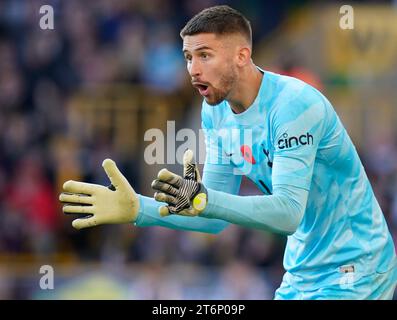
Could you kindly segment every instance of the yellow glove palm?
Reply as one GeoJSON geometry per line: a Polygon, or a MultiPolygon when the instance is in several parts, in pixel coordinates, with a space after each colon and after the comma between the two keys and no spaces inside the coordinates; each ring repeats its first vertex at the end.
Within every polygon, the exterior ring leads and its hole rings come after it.
{"type": "Polygon", "coordinates": [[[64,191],[60,195],[59,200],[64,203],[63,212],[68,214],[73,213],[87,215],[87,217],[75,219],[72,223],[73,228],[80,229],[105,224],[113,224],[134,222],[137,217],[139,209],[139,200],[134,190],[126,179],[119,170],[114,161],[110,159],[105,159],[102,165],[111,182],[111,186],[107,187],[100,185],[74,181],[70,180],[64,183],[63,187],[64,191]]]}

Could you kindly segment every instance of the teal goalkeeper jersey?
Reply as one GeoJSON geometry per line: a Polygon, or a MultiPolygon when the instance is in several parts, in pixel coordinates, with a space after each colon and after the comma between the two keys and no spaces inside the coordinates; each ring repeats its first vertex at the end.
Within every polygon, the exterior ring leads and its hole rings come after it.
{"type": "Polygon", "coordinates": [[[226,101],[212,107],[203,101],[202,114],[202,125],[206,140],[206,160],[204,165],[203,184],[208,188],[208,205],[199,217],[186,217],[174,215],[164,218],[159,217],[157,208],[162,204],[140,195],[141,210],[135,225],[142,226],[159,225],[176,229],[217,233],[231,223],[256,228],[266,229],[286,234],[288,238],[284,258],[284,267],[287,271],[285,280],[302,290],[313,290],[325,284],[341,282],[344,270],[354,270],[356,280],[365,275],[396,269],[395,247],[385,220],[355,148],[346,131],[329,101],[313,87],[297,79],[261,70],[264,74],[258,94],[252,105],[244,113],[234,114],[226,101]],[[242,174],[252,180],[264,194],[256,196],[238,196],[242,174]]]}
{"type": "MultiPolygon", "coordinates": [[[[297,79],[265,71],[257,98],[247,110],[240,114],[234,114],[226,101],[216,106],[210,106],[203,102],[202,119],[206,138],[208,155],[205,170],[216,171],[218,166],[225,170],[229,165],[235,175],[244,174],[258,186],[265,195],[271,195],[275,186],[307,190],[307,201],[303,216],[297,230],[288,237],[284,260],[284,267],[290,274],[290,280],[297,285],[307,286],[313,289],[313,282],[321,283],[321,280],[339,281],[343,266],[352,265],[357,276],[390,270],[395,264],[395,252],[394,245],[383,215],[355,148],[345,129],[329,101],[316,89],[297,79]]],[[[249,210],[249,206],[240,206],[237,202],[233,204],[240,211],[249,210]]],[[[239,179],[235,178],[234,183],[238,183],[239,179]]]]}

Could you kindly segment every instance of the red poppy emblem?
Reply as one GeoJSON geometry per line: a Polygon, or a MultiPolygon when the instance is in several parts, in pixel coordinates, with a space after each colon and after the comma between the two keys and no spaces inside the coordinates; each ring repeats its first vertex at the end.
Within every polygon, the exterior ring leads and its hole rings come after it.
{"type": "Polygon", "coordinates": [[[246,145],[242,145],[240,149],[243,156],[246,161],[252,164],[255,164],[256,162],[252,154],[252,151],[250,147],[246,145]]]}

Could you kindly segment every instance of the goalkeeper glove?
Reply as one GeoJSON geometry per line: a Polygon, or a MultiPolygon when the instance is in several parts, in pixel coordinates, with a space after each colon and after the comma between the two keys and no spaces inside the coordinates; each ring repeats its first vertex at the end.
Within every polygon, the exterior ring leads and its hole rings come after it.
{"type": "Polygon", "coordinates": [[[201,178],[194,159],[193,152],[188,149],[185,153],[183,159],[183,179],[182,177],[171,172],[166,169],[162,169],[158,174],[158,178],[152,182],[152,188],[157,191],[154,196],[155,200],[162,202],[166,202],[168,205],[159,207],[159,212],[161,216],[166,216],[172,214],[177,214],[187,216],[197,216],[205,209],[207,202],[207,190],[201,182],[201,178]]]}
{"type": "Polygon", "coordinates": [[[87,215],[86,217],[76,219],[72,222],[72,226],[77,229],[95,226],[103,224],[113,224],[134,222],[137,217],[139,209],[139,200],[134,190],[119,170],[113,160],[105,159],[102,165],[112,184],[108,187],[100,185],[74,181],[70,180],[64,183],[63,187],[64,192],[60,194],[59,199],[62,203],[66,203],[63,207],[63,212],[67,214],[72,213],[87,215]]]}

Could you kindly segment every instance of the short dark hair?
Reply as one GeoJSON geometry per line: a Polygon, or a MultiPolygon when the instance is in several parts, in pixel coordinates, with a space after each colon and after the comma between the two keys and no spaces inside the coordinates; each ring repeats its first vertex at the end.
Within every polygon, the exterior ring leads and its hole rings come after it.
{"type": "Polygon", "coordinates": [[[226,5],[220,5],[207,8],[203,10],[190,19],[180,33],[181,37],[193,35],[201,33],[212,33],[220,35],[239,33],[243,35],[248,41],[251,46],[252,44],[252,31],[250,23],[240,12],[226,5]]]}

